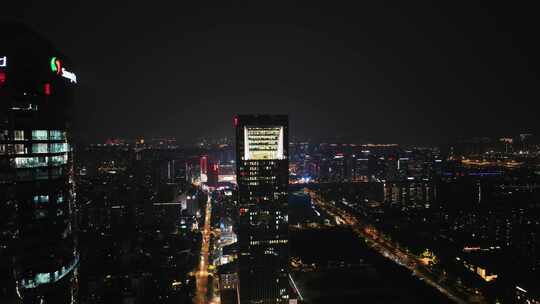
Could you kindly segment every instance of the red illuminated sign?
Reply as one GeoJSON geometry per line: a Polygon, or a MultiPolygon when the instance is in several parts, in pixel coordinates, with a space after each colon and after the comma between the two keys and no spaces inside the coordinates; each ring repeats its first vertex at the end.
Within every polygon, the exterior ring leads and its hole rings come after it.
{"type": "Polygon", "coordinates": [[[0,72],[0,84],[3,84],[6,80],[6,74],[4,72],[0,72]]]}
{"type": "Polygon", "coordinates": [[[44,86],[44,94],[48,96],[51,95],[51,87],[50,83],[45,83],[44,86]]]}
{"type": "Polygon", "coordinates": [[[205,155],[200,158],[200,165],[201,173],[206,174],[207,174],[208,170],[208,160],[206,155],[205,155]]]}

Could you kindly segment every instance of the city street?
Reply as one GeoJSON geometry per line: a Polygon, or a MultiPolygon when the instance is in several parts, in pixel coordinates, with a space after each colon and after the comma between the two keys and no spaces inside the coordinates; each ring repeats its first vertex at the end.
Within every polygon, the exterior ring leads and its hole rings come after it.
{"type": "MultiPolygon", "coordinates": [[[[209,247],[211,231],[211,195],[209,192],[205,210],[205,215],[204,226],[202,232],[202,242],[200,254],[200,261],[198,267],[198,269],[195,274],[196,280],[196,294],[194,300],[194,304],[204,304],[208,303],[207,299],[208,285],[208,265],[209,247]]],[[[214,303],[215,300],[211,302],[214,303]]]]}

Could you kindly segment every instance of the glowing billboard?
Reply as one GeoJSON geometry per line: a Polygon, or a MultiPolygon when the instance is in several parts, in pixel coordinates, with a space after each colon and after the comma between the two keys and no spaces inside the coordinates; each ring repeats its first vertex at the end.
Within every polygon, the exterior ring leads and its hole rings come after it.
{"type": "Polygon", "coordinates": [[[60,75],[65,78],[70,80],[70,82],[75,83],[77,83],[77,77],[75,73],[69,71],[64,67],[62,66],[62,62],[56,57],[52,57],[50,61],[50,66],[52,71],[59,75],[60,75]]]}
{"type": "Polygon", "coordinates": [[[283,159],[283,139],[284,141],[283,127],[271,127],[273,126],[263,127],[258,126],[256,127],[246,126],[244,129],[244,160],[268,160],[283,159]]]}

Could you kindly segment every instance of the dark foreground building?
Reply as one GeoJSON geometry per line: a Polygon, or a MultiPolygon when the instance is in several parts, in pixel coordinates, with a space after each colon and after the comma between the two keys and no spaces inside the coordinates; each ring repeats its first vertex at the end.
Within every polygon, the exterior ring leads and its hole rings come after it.
{"type": "Polygon", "coordinates": [[[0,303],[9,303],[11,298],[19,298],[24,303],[77,303],[77,271],[79,256],[77,249],[73,216],[75,209],[72,152],[70,144],[69,119],[68,110],[72,102],[72,95],[77,82],[76,75],[67,59],[63,56],[46,41],[22,25],[9,23],[0,23],[2,34],[0,38],[0,224],[2,233],[0,237],[0,303]]]}
{"type": "Polygon", "coordinates": [[[239,238],[239,278],[240,300],[242,304],[255,303],[288,303],[289,297],[288,267],[289,261],[288,238],[287,196],[288,178],[288,117],[284,115],[240,115],[234,118],[234,125],[236,129],[236,146],[239,217],[237,230],[239,238]]]}

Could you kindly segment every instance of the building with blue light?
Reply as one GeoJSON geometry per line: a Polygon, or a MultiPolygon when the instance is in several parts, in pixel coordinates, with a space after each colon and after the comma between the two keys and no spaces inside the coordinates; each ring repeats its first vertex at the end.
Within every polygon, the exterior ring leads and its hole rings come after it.
{"type": "Polygon", "coordinates": [[[76,208],[69,112],[77,82],[77,77],[70,62],[47,41],[21,24],[2,24],[3,35],[0,41],[0,129],[0,215],[3,234],[0,240],[1,270],[2,296],[8,298],[11,294],[21,299],[23,303],[77,303],[77,272],[79,260],[74,215],[76,208]]]}

